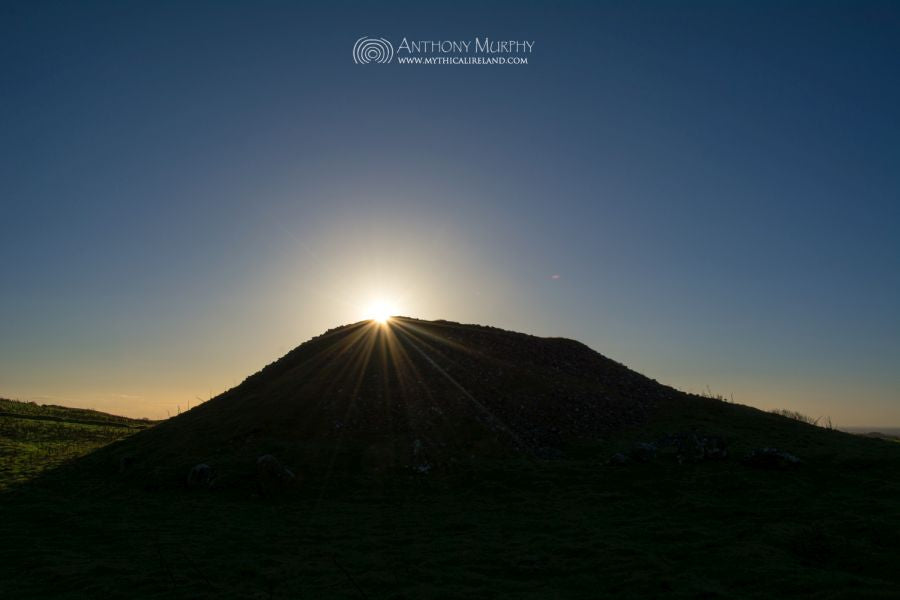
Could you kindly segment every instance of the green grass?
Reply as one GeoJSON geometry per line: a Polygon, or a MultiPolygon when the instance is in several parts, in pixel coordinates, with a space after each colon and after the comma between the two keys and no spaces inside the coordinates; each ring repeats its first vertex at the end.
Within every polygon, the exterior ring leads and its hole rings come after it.
{"type": "Polygon", "coordinates": [[[32,402],[26,402],[0,398],[0,415],[69,422],[76,422],[84,424],[106,425],[113,426],[117,425],[132,428],[144,428],[153,424],[155,422],[145,419],[134,419],[110,414],[90,409],[64,407],[55,405],[42,405],[32,402]]]}
{"type": "Polygon", "coordinates": [[[31,403],[0,399],[0,490],[29,481],[46,471],[128,436],[152,424],[148,421],[129,419],[94,411],[53,406],[43,406],[31,403]]]}
{"type": "Polygon", "coordinates": [[[9,598],[422,598],[897,598],[900,587],[900,480],[900,448],[895,444],[826,430],[738,405],[698,399],[695,405],[664,406],[646,427],[597,445],[570,448],[566,459],[550,461],[486,460],[456,474],[402,474],[352,481],[335,477],[302,485],[290,495],[268,500],[243,492],[146,491],[123,483],[115,470],[69,465],[0,494],[0,597],[9,598]],[[607,467],[603,459],[615,450],[674,431],[696,429],[728,438],[734,456],[724,461],[681,465],[663,462],[607,467]],[[794,470],[770,471],[748,468],[738,460],[745,451],[763,445],[780,447],[800,455],[804,462],[794,470]]]}

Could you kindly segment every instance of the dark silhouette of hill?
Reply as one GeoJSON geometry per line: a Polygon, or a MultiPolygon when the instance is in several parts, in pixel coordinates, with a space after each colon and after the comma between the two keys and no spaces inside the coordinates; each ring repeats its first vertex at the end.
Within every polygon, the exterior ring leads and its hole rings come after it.
{"type": "Polygon", "coordinates": [[[372,597],[511,597],[555,595],[559,597],[896,597],[900,543],[891,533],[900,521],[900,445],[814,426],[803,420],[667,388],[571,340],[528,336],[488,327],[395,318],[388,328],[365,322],[335,329],[304,344],[220,396],[181,415],[101,448],[78,435],[103,428],[116,440],[134,429],[0,417],[16,423],[2,432],[9,486],[0,492],[0,537],[9,541],[0,562],[0,596],[13,598],[114,596],[127,589],[130,597],[372,597]],[[74,460],[58,461],[55,448],[63,446],[74,460]]]}
{"type": "Polygon", "coordinates": [[[182,473],[198,462],[213,465],[221,479],[244,472],[260,454],[272,453],[305,475],[325,466],[377,470],[395,467],[428,470],[483,456],[519,455],[543,458],[557,456],[566,443],[581,439],[597,439],[645,421],[659,401],[684,395],[643,376],[571,339],[537,337],[483,326],[395,317],[386,326],[367,321],[333,329],[303,344],[228,391],[113,448],[118,457],[128,453],[140,472],[152,468],[168,477],[170,468],[182,473]]]}

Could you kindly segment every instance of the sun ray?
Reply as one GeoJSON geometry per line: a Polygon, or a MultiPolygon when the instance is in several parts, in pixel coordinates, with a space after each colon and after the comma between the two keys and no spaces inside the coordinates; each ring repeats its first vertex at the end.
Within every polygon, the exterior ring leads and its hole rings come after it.
{"type": "Polygon", "coordinates": [[[468,399],[475,407],[512,438],[512,439],[521,449],[533,451],[530,445],[525,442],[516,432],[486,406],[478,400],[463,386],[444,369],[417,344],[413,333],[402,328],[397,328],[398,333],[404,337],[406,342],[432,366],[441,375],[468,399]]]}
{"type": "Polygon", "coordinates": [[[394,302],[385,298],[378,298],[369,303],[365,310],[367,319],[374,321],[379,324],[384,325],[397,313],[397,308],[394,302]]]}
{"type": "MultiPolygon", "coordinates": [[[[405,398],[419,398],[419,392],[424,393],[427,399],[427,406],[419,407],[427,412],[433,407],[438,408],[439,421],[450,430],[450,435],[444,437],[445,442],[452,444],[457,450],[461,450],[457,428],[445,415],[445,410],[440,407],[430,387],[421,384],[426,380],[425,376],[409,355],[391,327],[387,329],[389,350],[396,369],[405,375],[400,379],[401,391],[405,398]]],[[[422,437],[426,437],[424,429],[420,432],[410,418],[407,406],[407,420],[411,427],[422,437]]]]}

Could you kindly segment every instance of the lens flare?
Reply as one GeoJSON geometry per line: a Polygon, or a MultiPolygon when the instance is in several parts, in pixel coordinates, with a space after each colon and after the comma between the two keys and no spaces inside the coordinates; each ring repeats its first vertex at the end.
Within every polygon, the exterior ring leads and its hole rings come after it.
{"type": "Polygon", "coordinates": [[[382,325],[386,324],[395,313],[395,306],[386,300],[376,300],[370,304],[367,310],[368,318],[382,325]]]}

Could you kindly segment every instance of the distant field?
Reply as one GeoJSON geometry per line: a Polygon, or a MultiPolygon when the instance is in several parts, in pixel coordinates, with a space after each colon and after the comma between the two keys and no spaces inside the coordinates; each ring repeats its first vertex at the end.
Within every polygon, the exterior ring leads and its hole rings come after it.
{"type": "Polygon", "coordinates": [[[150,421],[129,419],[91,410],[39,405],[34,403],[0,399],[0,490],[31,480],[47,470],[84,455],[152,425],[150,421]]]}
{"type": "Polygon", "coordinates": [[[842,430],[855,434],[895,441],[900,441],[900,428],[888,427],[849,427],[842,430]]]}

